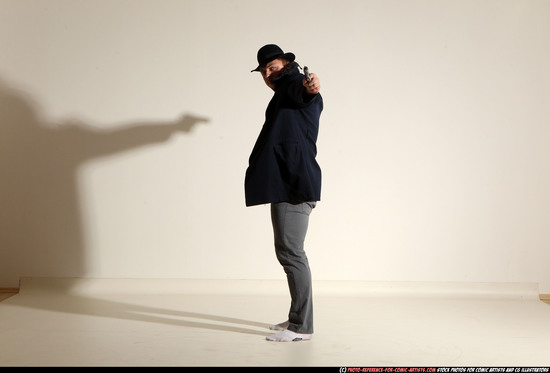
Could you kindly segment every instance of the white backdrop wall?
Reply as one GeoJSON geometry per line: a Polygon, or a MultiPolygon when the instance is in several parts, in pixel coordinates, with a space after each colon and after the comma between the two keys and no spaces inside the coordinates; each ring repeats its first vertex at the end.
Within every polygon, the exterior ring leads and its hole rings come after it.
{"type": "Polygon", "coordinates": [[[253,69],[258,47],[275,42],[320,76],[325,103],[318,146],[323,175],[323,199],[311,217],[307,248],[315,280],[498,282],[537,282],[542,293],[550,293],[550,53],[550,1],[472,0],[344,0],[340,1],[178,0],[0,0],[0,251],[0,287],[16,286],[21,276],[124,278],[281,279],[284,275],[274,256],[268,206],[244,207],[243,181],[249,153],[263,123],[264,110],[272,94],[253,69]]]}

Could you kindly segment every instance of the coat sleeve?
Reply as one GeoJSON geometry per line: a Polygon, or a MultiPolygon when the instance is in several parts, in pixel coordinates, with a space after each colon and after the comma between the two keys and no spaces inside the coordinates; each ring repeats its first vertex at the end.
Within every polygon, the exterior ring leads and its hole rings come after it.
{"type": "Polygon", "coordinates": [[[299,108],[303,108],[308,106],[312,104],[317,98],[319,94],[312,95],[308,93],[303,85],[303,79],[306,77],[302,74],[299,74],[297,78],[290,81],[287,90],[287,94],[290,101],[295,107],[299,108]]]}

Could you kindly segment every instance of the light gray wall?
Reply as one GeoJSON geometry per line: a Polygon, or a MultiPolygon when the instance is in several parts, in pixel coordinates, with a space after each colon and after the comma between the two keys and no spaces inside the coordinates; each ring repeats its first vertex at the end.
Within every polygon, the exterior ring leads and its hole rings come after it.
{"type": "Polygon", "coordinates": [[[550,293],[550,276],[546,268],[550,260],[550,70],[550,1],[469,1],[375,0],[314,1],[202,0],[0,0],[0,203],[0,286],[15,286],[20,276],[66,276],[110,278],[277,279],[284,276],[274,257],[268,206],[244,207],[243,180],[249,154],[263,121],[264,111],[271,94],[258,75],[252,72],[258,47],[275,42],[320,76],[325,104],[318,147],[324,175],[323,199],[311,217],[307,248],[316,280],[515,282],[539,282],[541,293],[550,293]]]}

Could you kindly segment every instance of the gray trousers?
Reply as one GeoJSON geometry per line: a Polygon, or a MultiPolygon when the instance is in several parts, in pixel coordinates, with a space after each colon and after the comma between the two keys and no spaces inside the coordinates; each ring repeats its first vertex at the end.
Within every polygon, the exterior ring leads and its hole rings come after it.
{"type": "Polygon", "coordinates": [[[310,213],[315,206],[316,202],[290,203],[271,203],[271,215],[274,234],[274,239],[276,256],[279,262],[283,267],[286,274],[291,297],[291,304],[288,318],[289,322],[288,330],[298,333],[313,334],[313,309],[311,273],[307,257],[304,248],[304,243],[308,227],[310,213]]]}

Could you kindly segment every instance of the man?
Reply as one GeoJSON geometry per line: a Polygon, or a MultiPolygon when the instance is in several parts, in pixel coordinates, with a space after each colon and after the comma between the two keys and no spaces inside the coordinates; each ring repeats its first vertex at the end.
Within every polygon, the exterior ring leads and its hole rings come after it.
{"type": "Polygon", "coordinates": [[[293,53],[285,53],[277,45],[269,44],[261,47],[257,54],[258,67],[251,71],[259,71],[266,85],[273,90],[274,94],[267,108],[265,122],[250,156],[245,179],[246,206],[270,203],[276,255],[286,274],[291,297],[291,303],[288,320],[269,328],[280,331],[266,338],[267,340],[285,342],[311,339],[313,332],[313,314],[311,274],[304,246],[310,213],[320,199],[321,187],[321,170],[315,158],[317,153],[316,144],[319,126],[319,120],[323,107],[319,78],[313,73],[308,81],[300,72],[293,53]]]}

